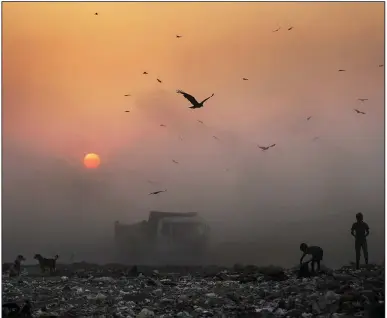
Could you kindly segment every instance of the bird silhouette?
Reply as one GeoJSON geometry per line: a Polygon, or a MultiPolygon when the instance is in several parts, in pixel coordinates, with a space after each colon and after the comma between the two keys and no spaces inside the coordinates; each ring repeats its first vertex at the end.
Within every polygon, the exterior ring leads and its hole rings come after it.
{"type": "Polygon", "coordinates": [[[242,78],[242,80],[247,81],[249,79],[247,78],[242,78]]]}
{"type": "Polygon", "coordinates": [[[316,141],[320,139],[320,138],[321,137],[317,136],[313,138],[312,141],[316,141]]]}
{"type": "Polygon", "coordinates": [[[94,15],[98,15],[98,12],[95,12],[94,15]]]}
{"type": "Polygon", "coordinates": [[[362,102],[367,101],[368,101],[368,98],[358,98],[358,100],[362,102]]]}
{"type": "Polygon", "coordinates": [[[199,120],[197,120],[199,123],[204,124],[203,121],[199,120]]]}
{"type": "Polygon", "coordinates": [[[339,69],[338,72],[345,72],[347,70],[341,69],[339,69]]]}
{"type": "Polygon", "coordinates": [[[176,35],[176,38],[181,38],[183,36],[179,35],[176,35]]]}
{"type": "Polygon", "coordinates": [[[144,70],[143,75],[147,75],[149,74],[145,71],[144,70]]]}
{"type": "Polygon", "coordinates": [[[124,95],[125,97],[132,96],[130,94],[126,94],[124,95]]]}
{"type": "Polygon", "coordinates": [[[127,113],[131,112],[129,110],[125,110],[126,114],[127,113]]]}
{"type": "Polygon", "coordinates": [[[278,27],[278,28],[272,31],[273,32],[278,32],[281,28],[282,27],[278,27]]]}
{"type": "Polygon", "coordinates": [[[356,113],[365,115],[367,113],[357,110],[358,109],[353,109],[357,112],[356,113]]]}
{"type": "Polygon", "coordinates": [[[151,195],[155,195],[160,193],[168,191],[167,190],[166,188],[165,190],[155,191],[148,194],[151,195]]]}
{"type": "Polygon", "coordinates": [[[161,80],[157,78],[157,80],[160,84],[161,83],[163,82],[161,80]]]}
{"type": "Polygon", "coordinates": [[[174,164],[179,164],[179,162],[175,160],[172,160],[172,162],[176,163],[174,164]]]}
{"type": "Polygon", "coordinates": [[[292,30],[294,27],[292,26],[288,28],[288,31],[292,30]]]}
{"type": "Polygon", "coordinates": [[[264,151],[268,150],[268,149],[273,147],[277,144],[273,144],[269,146],[259,146],[258,144],[258,147],[264,151]]]}
{"type": "Polygon", "coordinates": [[[306,118],[308,119],[306,120],[310,120],[312,117],[312,116],[310,116],[306,118]]]}
{"type": "Polygon", "coordinates": [[[177,90],[177,93],[182,94],[186,99],[190,101],[190,103],[194,106],[192,106],[188,108],[194,109],[203,107],[205,102],[209,99],[215,95],[213,94],[205,99],[199,103],[193,96],[183,91],[179,90],[177,90]]]}
{"type": "Polygon", "coordinates": [[[383,67],[384,65],[385,64],[381,64],[377,67],[383,67]]]}
{"type": "Polygon", "coordinates": [[[160,127],[166,127],[166,125],[164,124],[160,124],[160,127]]]}
{"type": "Polygon", "coordinates": [[[219,140],[219,138],[214,135],[213,138],[217,140],[219,140]]]}

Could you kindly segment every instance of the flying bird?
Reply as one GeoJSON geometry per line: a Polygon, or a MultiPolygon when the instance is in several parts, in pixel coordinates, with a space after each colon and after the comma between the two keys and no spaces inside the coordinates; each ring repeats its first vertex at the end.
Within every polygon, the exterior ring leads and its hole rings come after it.
{"type": "Polygon", "coordinates": [[[381,64],[377,67],[383,67],[384,65],[385,64],[381,64]]]}
{"type": "Polygon", "coordinates": [[[242,80],[247,81],[249,79],[247,78],[242,78],[242,80]]]}
{"type": "Polygon", "coordinates": [[[147,75],[149,74],[145,71],[144,70],[143,75],[147,75]]]}
{"type": "Polygon", "coordinates": [[[264,151],[268,150],[268,149],[273,147],[277,144],[273,144],[269,146],[259,146],[258,144],[258,147],[264,151]]]}
{"type": "Polygon", "coordinates": [[[312,116],[310,116],[306,118],[308,119],[306,120],[310,120],[312,117],[312,116]]]}
{"type": "Polygon", "coordinates": [[[200,120],[197,120],[199,123],[204,124],[204,122],[200,120]]]}
{"type": "Polygon", "coordinates": [[[281,28],[282,27],[278,27],[278,28],[272,31],[273,32],[278,32],[281,28]]]}
{"type": "Polygon", "coordinates": [[[130,94],[126,94],[124,95],[125,97],[132,96],[130,94]]]}
{"type": "Polygon", "coordinates": [[[166,125],[164,124],[160,124],[160,127],[166,127],[166,125]]]}
{"type": "Polygon", "coordinates": [[[127,113],[131,112],[129,110],[125,110],[126,114],[127,113]]]}
{"type": "Polygon", "coordinates": [[[183,36],[179,35],[176,35],[176,38],[181,38],[183,36]]]}
{"type": "Polygon", "coordinates": [[[190,101],[190,103],[194,106],[192,106],[188,108],[194,109],[203,107],[205,102],[209,99],[215,95],[213,94],[205,99],[199,103],[193,96],[180,90],[177,90],[177,93],[182,94],[186,99],[190,101]]]}
{"type": "Polygon", "coordinates": [[[95,12],[94,15],[98,15],[98,12],[95,12]]]}
{"type": "Polygon", "coordinates": [[[347,70],[341,69],[339,69],[338,72],[345,72],[347,70]]]}
{"type": "Polygon", "coordinates": [[[219,140],[219,138],[214,135],[213,138],[217,140],[219,140]]]}
{"type": "Polygon", "coordinates": [[[368,101],[368,98],[359,98],[358,100],[362,102],[367,101],[368,101]]]}
{"type": "Polygon", "coordinates": [[[353,109],[357,112],[356,113],[365,115],[367,113],[357,110],[358,109],[353,109]]]}
{"type": "Polygon", "coordinates": [[[321,137],[317,136],[313,138],[312,141],[316,141],[320,139],[320,138],[321,137]]]}
{"type": "Polygon", "coordinates": [[[292,26],[288,28],[288,31],[292,30],[294,27],[292,26]]]}
{"type": "Polygon", "coordinates": [[[163,82],[161,80],[157,78],[157,80],[160,84],[161,83],[163,82]]]}
{"type": "Polygon", "coordinates": [[[179,164],[179,162],[175,160],[173,160],[171,161],[177,164],[179,164]]]}
{"type": "Polygon", "coordinates": [[[166,189],[167,190],[162,190],[149,193],[149,195],[155,195],[160,193],[165,192],[168,190],[166,189]]]}

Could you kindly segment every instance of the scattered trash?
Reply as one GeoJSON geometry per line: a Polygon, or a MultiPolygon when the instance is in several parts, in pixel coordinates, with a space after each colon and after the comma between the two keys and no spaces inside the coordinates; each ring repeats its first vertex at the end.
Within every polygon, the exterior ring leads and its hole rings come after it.
{"type": "Polygon", "coordinates": [[[24,276],[22,280],[16,280],[10,277],[3,277],[2,283],[3,291],[2,302],[10,308],[3,308],[3,316],[8,317],[4,311],[21,310],[26,299],[30,300],[33,316],[55,316],[78,317],[82,316],[127,317],[147,318],[152,317],[237,317],[242,311],[245,317],[366,317],[384,317],[384,267],[372,265],[357,271],[350,266],[346,266],[340,269],[327,271],[318,275],[298,278],[299,271],[270,267],[263,268],[239,265],[227,270],[223,268],[200,268],[179,274],[175,272],[176,268],[150,269],[137,276],[131,275],[129,270],[123,266],[119,267],[94,266],[67,270],[66,275],[39,277],[24,276]]]}

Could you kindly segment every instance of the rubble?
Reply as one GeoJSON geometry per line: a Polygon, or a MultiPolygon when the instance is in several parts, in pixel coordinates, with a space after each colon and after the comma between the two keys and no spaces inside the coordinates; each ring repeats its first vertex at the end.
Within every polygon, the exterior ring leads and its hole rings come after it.
{"type": "Polygon", "coordinates": [[[357,270],[347,266],[334,271],[327,271],[317,276],[299,278],[297,271],[271,267],[260,268],[255,266],[246,266],[238,265],[231,269],[217,267],[207,268],[135,268],[139,272],[135,277],[129,267],[119,265],[101,266],[82,266],[63,267],[53,276],[24,275],[18,278],[3,276],[3,286],[2,303],[11,302],[21,305],[27,300],[32,304],[33,317],[56,316],[76,317],[85,316],[122,317],[144,318],[149,317],[269,317],[366,317],[373,318],[384,317],[384,267],[373,265],[357,270]]]}

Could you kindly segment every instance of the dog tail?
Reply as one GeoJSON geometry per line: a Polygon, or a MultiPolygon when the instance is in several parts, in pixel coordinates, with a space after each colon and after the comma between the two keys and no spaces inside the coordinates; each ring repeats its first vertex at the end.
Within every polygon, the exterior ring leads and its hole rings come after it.
{"type": "Polygon", "coordinates": [[[56,255],[54,258],[56,261],[59,257],[59,255],[56,255]]]}

